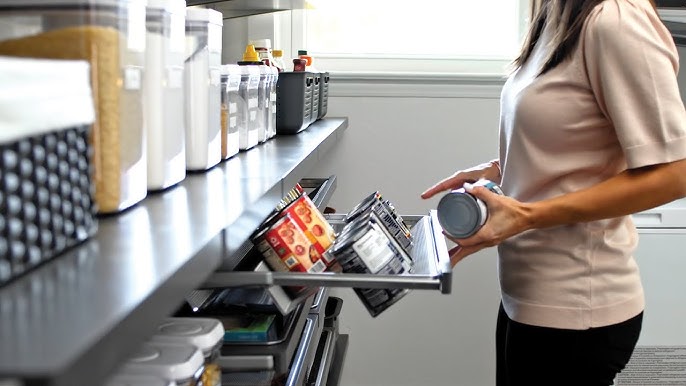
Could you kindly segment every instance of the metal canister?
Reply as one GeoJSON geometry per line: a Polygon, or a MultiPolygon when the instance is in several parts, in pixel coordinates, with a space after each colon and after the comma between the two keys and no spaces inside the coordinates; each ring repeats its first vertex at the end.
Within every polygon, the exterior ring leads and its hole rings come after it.
{"type": "MultiPolygon", "coordinates": [[[[455,238],[466,238],[476,233],[485,223],[488,217],[488,208],[484,202],[466,191],[463,187],[459,189],[453,190],[442,197],[437,207],[437,213],[439,222],[447,234],[455,238]]],[[[499,195],[503,195],[501,188],[493,182],[488,180],[483,179],[472,184],[475,186],[482,186],[499,195]]]]}

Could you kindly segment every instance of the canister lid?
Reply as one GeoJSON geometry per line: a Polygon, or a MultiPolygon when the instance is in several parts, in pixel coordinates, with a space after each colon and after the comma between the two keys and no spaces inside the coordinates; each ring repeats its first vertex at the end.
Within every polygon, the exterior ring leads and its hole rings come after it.
{"type": "Polygon", "coordinates": [[[442,197],[437,207],[437,216],[440,224],[446,233],[454,237],[461,238],[469,237],[477,231],[485,214],[482,214],[481,209],[473,196],[465,193],[459,193],[451,192],[442,197]]]}
{"type": "Polygon", "coordinates": [[[191,6],[186,8],[186,21],[198,21],[207,22],[218,25],[223,25],[223,17],[222,13],[211,9],[200,7],[191,6]]]}
{"type": "Polygon", "coordinates": [[[122,374],[117,374],[109,380],[106,384],[106,386],[176,386],[176,383],[157,376],[142,375],[122,374]]]}
{"type": "Polygon", "coordinates": [[[241,68],[239,65],[235,64],[225,64],[220,67],[221,74],[224,75],[240,75],[241,73],[241,68]]]}
{"type": "Polygon", "coordinates": [[[186,0],[148,0],[148,8],[163,10],[175,14],[180,14],[184,16],[186,8],[186,0]]]}
{"type": "Polygon", "coordinates": [[[207,318],[182,318],[167,318],[157,327],[157,331],[151,340],[156,342],[179,343],[186,343],[197,347],[205,353],[212,350],[219,342],[223,341],[225,331],[221,322],[215,319],[207,318]]]}
{"type": "Polygon", "coordinates": [[[183,344],[149,341],[141,345],[138,352],[131,357],[123,366],[121,371],[125,374],[136,375],[152,375],[175,381],[184,381],[192,378],[204,364],[204,357],[201,351],[195,346],[188,344],[183,344]]]}
{"type": "Polygon", "coordinates": [[[271,49],[271,40],[269,39],[256,39],[250,41],[250,44],[254,45],[255,48],[264,48],[271,49]]]}

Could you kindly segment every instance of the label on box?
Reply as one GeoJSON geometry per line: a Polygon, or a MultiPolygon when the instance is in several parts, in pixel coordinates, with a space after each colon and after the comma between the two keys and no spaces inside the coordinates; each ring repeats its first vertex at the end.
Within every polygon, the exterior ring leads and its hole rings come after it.
{"type": "Polygon", "coordinates": [[[395,253],[389,246],[389,241],[385,234],[376,229],[371,229],[361,238],[352,245],[354,250],[363,261],[371,273],[375,274],[392,259],[395,257],[395,253]]]}

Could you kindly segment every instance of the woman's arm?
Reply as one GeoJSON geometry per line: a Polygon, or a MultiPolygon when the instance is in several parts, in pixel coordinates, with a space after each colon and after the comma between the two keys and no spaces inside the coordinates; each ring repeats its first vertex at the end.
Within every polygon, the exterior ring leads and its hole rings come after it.
{"type": "Polygon", "coordinates": [[[461,170],[456,172],[452,175],[440,181],[421,194],[422,199],[428,199],[441,192],[461,188],[465,182],[473,182],[482,179],[487,179],[499,184],[501,180],[501,172],[499,160],[495,159],[488,162],[474,166],[468,169],[461,170]]]}

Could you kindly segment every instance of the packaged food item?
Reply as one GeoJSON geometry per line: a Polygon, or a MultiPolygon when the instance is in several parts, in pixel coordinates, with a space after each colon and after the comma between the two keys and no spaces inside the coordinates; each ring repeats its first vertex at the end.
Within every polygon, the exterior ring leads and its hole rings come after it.
{"type": "Polygon", "coordinates": [[[203,8],[189,7],[186,11],[186,49],[185,70],[186,94],[186,166],[188,170],[195,171],[207,170],[221,161],[221,63],[223,19],[221,13],[217,11],[203,8]]]}
{"type": "Polygon", "coordinates": [[[91,129],[95,116],[91,87],[89,63],[82,61],[52,60],[0,57],[0,83],[3,89],[0,99],[0,286],[93,236],[97,230],[96,208],[93,194],[91,129]]]}
{"type": "Polygon", "coordinates": [[[222,324],[219,320],[211,318],[178,318],[167,318],[158,325],[157,330],[150,340],[154,342],[159,342],[185,344],[193,345],[202,351],[204,358],[204,367],[203,372],[200,378],[203,386],[221,386],[221,369],[218,363],[221,348],[224,338],[224,328],[222,324]]]}
{"type": "Polygon", "coordinates": [[[96,118],[89,138],[94,150],[93,156],[95,195],[99,213],[111,213],[121,211],[142,200],[147,194],[147,171],[145,151],[142,97],[142,85],[145,56],[145,11],[146,1],[128,0],[6,0],[0,12],[0,22],[3,26],[0,42],[0,55],[37,58],[85,60],[90,63],[92,88],[96,111],[96,118]]]}
{"type": "Polygon", "coordinates": [[[221,69],[221,85],[222,89],[221,94],[222,99],[221,112],[221,151],[222,159],[227,159],[238,153],[240,148],[239,129],[239,121],[244,119],[244,113],[239,96],[239,92],[241,77],[241,68],[237,65],[223,65],[221,69]]]}
{"type": "Polygon", "coordinates": [[[267,314],[243,314],[245,315],[222,316],[221,321],[225,330],[224,338],[223,339],[225,343],[248,342],[265,342],[277,340],[277,333],[275,323],[276,316],[267,314]]]}
{"type": "Polygon", "coordinates": [[[369,195],[350,211],[346,216],[345,222],[350,222],[367,212],[371,211],[375,212],[384,223],[394,237],[405,249],[410,249],[412,242],[412,236],[409,228],[390,202],[383,199],[380,193],[377,191],[369,195]]]}
{"type": "Polygon", "coordinates": [[[174,185],[184,179],[186,174],[185,142],[184,90],[185,32],[185,9],[186,5],[184,0],[149,0],[147,8],[146,63],[144,91],[144,110],[147,138],[147,173],[149,190],[162,190],[174,185]]]}
{"type": "Polygon", "coordinates": [[[184,344],[148,341],[142,344],[138,351],[125,362],[119,371],[120,374],[128,376],[151,376],[160,377],[165,380],[174,382],[179,386],[202,386],[202,376],[204,369],[204,359],[201,350],[190,344],[184,344]]]}
{"type": "MultiPolygon", "coordinates": [[[[466,238],[476,233],[485,223],[488,217],[488,209],[485,203],[481,200],[467,192],[464,188],[453,190],[442,197],[437,207],[437,215],[439,222],[447,234],[455,238],[466,238]]],[[[501,188],[496,184],[488,180],[483,179],[472,184],[475,186],[483,186],[496,194],[503,195],[501,188]]]]}

